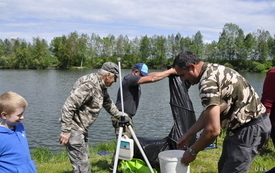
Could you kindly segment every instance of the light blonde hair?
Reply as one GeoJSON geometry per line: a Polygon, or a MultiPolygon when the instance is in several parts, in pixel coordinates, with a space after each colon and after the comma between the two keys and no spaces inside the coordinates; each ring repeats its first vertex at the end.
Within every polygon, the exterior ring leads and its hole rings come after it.
{"type": "Polygon", "coordinates": [[[11,114],[15,112],[16,108],[23,108],[25,109],[28,105],[27,101],[20,95],[14,92],[10,92],[12,91],[8,92],[7,92],[1,95],[0,96],[0,113],[2,112],[6,112],[7,114],[11,114]]]}

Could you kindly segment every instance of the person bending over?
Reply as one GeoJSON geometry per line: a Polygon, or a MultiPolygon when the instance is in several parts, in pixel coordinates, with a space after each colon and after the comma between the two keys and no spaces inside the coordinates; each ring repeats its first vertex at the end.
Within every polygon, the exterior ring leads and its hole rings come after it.
{"type": "Polygon", "coordinates": [[[61,132],[59,140],[61,145],[66,146],[67,151],[69,155],[70,161],[73,167],[74,173],[90,173],[91,171],[89,159],[88,132],[88,128],[94,123],[97,118],[102,107],[110,114],[117,117],[121,116],[121,112],[117,108],[114,103],[111,99],[107,91],[107,87],[110,87],[116,80],[119,73],[117,64],[110,62],[105,62],[102,66],[97,73],[93,73],[83,76],[76,81],[71,91],[69,96],[62,107],[60,120],[61,124],[61,132]]]}
{"type": "Polygon", "coordinates": [[[227,67],[218,64],[205,62],[191,52],[188,51],[182,52],[176,56],[173,66],[182,79],[187,81],[193,85],[198,84],[200,98],[204,109],[196,122],[181,138],[178,143],[179,149],[186,148],[191,137],[201,130],[203,130],[197,141],[184,152],[181,162],[186,165],[195,160],[198,152],[202,151],[206,147],[210,145],[217,137],[220,134],[221,128],[226,129],[227,134],[223,142],[222,153],[218,163],[218,173],[243,173],[247,172],[258,150],[265,142],[269,135],[271,127],[270,121],[266,114],[265,115],[266,110],[252,86],[248,83],[246,79],[237,72],[227,67]],[[223,100],[227,106],[222,112],[220,105],[223,100]]]}

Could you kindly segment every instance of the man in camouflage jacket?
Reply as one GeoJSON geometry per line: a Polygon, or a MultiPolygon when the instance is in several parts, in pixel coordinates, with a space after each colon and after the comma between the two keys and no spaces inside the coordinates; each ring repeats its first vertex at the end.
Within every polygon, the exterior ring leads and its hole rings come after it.
{"type": "Polygon", "coordinates": [[[60,144],[66,147],[71,163],[73,167],[74,173],[91,173],[90,169],[88,139],[88,129],[94,122],[98,116],[100,111],[103,106],[108,113],[117,118],[121,115],[121,113],[110,98],[106,88],[111,86],[114,81],[115,83],[119,72],[118,67],[115,63],[109,62],[105,62],[102,66],[97,73],[92,73],[84,76],[78,79],[75,83],[70,93],[70,95],[65,102],[62,108],[61,113],[61,120],[60,118],[61,125],[60,144]]]}
{"type": "Polygon", "coordinates": [[[197,153],[214,142],[217,137],[220,133],[222,128],[227,131],[227,135],[224,140],[223,145],[223,150],[218,165],[218,173],[244,173],[248,171],[251,164],[260,147],[264,144],[269,135],[271,127],[270,121],[265,112],[266,110],[252,86],[237,72],[232,69],[221,65],[204,62],[193,53],[188,51],[186,52],[182,52],[174,59],[174,67],[178,75],[180,75],[182,79],[187,81],[193,85],[198,84],[201,101],[204,109],[196,122],[182,137],[178,142],[179,148],[183,149],[187,146],[191,137],[201,130],[203,130],[197,141],[184,152],[181,162],[186,165],[195,160],[197,153]]]}

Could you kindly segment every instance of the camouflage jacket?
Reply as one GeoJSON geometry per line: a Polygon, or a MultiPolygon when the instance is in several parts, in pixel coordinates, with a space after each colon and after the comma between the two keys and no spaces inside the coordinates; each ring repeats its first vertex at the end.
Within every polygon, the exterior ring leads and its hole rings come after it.
{"type": "Polygon", "coordinates": [[[239,73],[227,67],[221,65],[209,63],[204,63],[202,69],[201,78],[199,83],[199,87],[200,95],[204,109],[212,105],[220,105],[222,99],[227,103],[228,107],[222,112],[220,116],[221,122],[221,127],[228,130],[235,129],[244,124],[259,116],[265,112],[265,108],[260,101],[259,97],[251,85],[247,81],[246,79],[242,77],[239,73]]]}
{"type": "Polygon", "coordinates": [[[108,113],[114,116],[119,116],[120,112],[119,111],[113,102],[110,98],[105,85],[101,77],[98,73],[91,73],[80,78],[76,81],[70,93],[70,95],[65,102],[62,108],[61,113],[61,129],[62,133],[70,133],[71,129],[79,130],[84,133],[88,133],[88,127],[93,124],[96,119],[97,118],[102,107],[104,107],[108,113]]]}

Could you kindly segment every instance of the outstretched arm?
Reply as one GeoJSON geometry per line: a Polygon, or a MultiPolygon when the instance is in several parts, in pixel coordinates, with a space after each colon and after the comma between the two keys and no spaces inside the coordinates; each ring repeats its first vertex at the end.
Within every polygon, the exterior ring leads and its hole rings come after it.
{"type": "Polygon", "coordinates": [[[164,79],[166,77],[167,77],[172,74],[176,74],[176,72],[174,68],[171,68],[171,69],[160,72],[153,72],[148,74],[148,76],[144,76],[139,79],[138,84],[150,83],[158,81],[164,79]]]}

